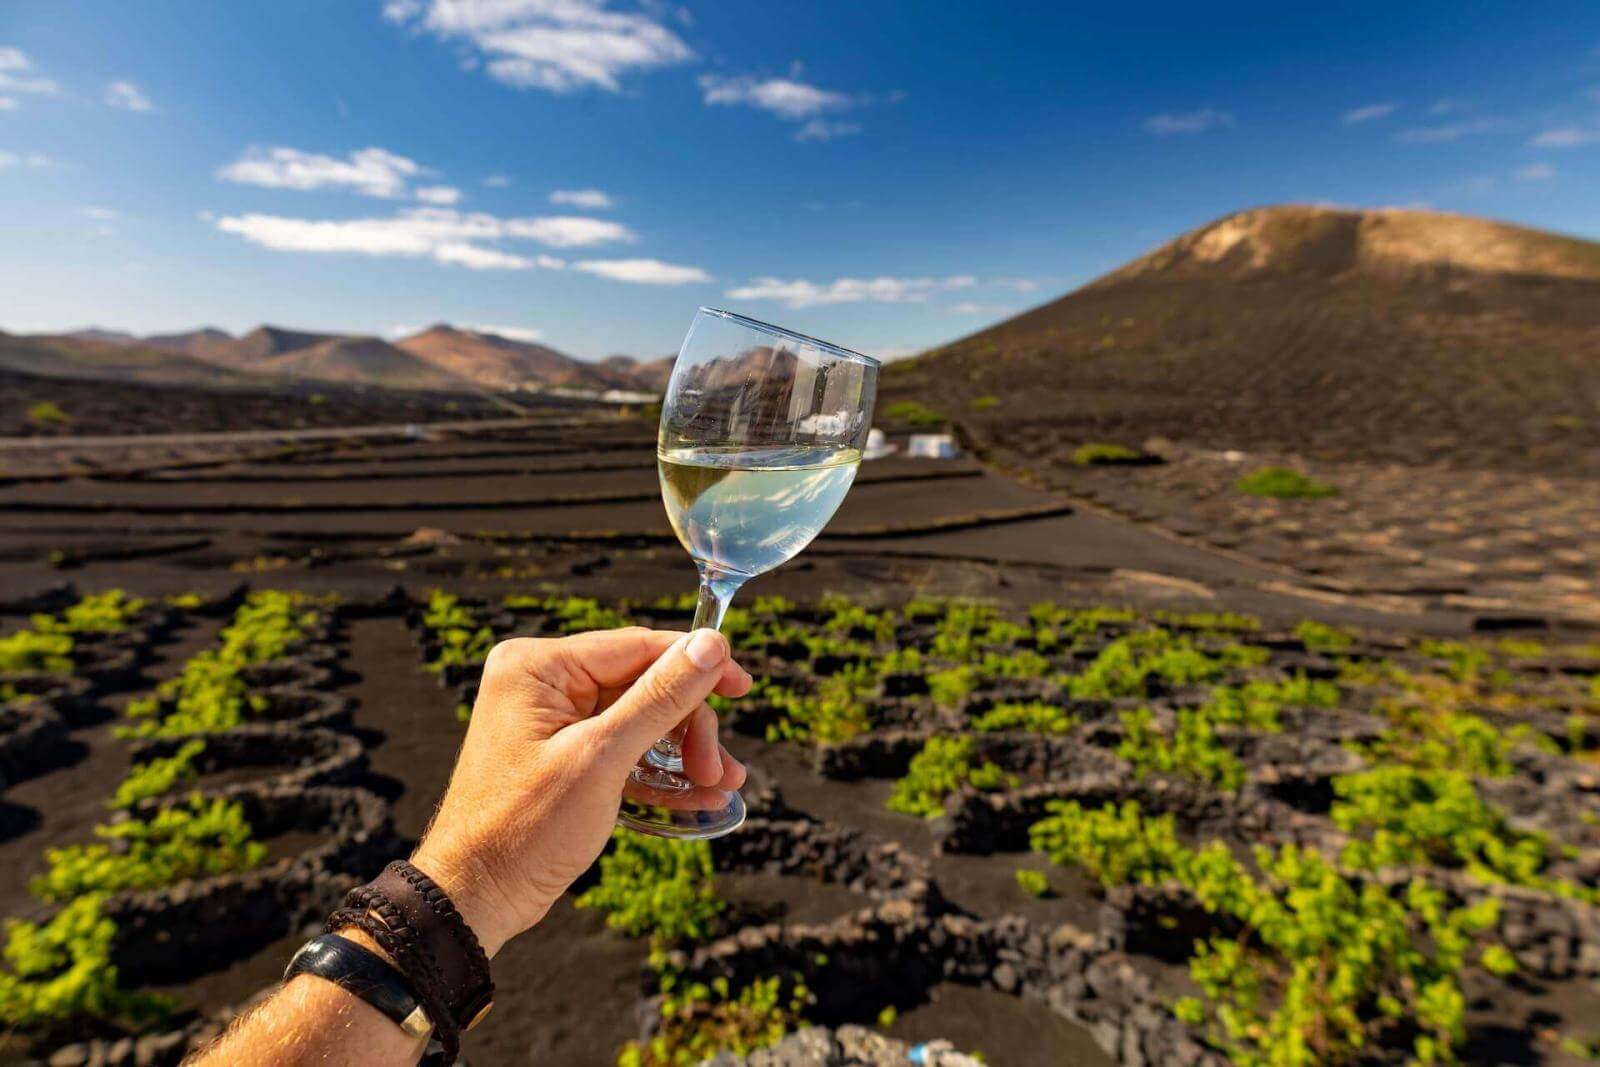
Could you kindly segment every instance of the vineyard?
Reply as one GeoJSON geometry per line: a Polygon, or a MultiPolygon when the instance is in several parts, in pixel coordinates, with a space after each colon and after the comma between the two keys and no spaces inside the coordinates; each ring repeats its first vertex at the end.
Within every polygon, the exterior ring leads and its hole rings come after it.
{"type": "MultiPolygon", "coordinates": [[[[531,1047],[564,1062],[654,1066],[730,1062],[788,1038],[894,1046],[942,1037],[992,1063],[1190,1064],[1585,1063],[1600,1041],[1592,1007],[1600,960],[1600,646],[1576,640],[1423,638],[1312,622],[1276,626],[1245,614],[915,597],[886,607],[826,594],[803,604],[769,594],[740,603],[724,627],[758,686],[722,707],[732,749],[752,765],[749,824],[732,837],[688,845],[623,834],[547,922],[500,957],[497,1019],[466,1044],[471,1063],[524,1062],[531,1047]]],[[[546,592],[477,599],[421,583],[376,596],[313,595],[254,584],[226,594],[147,596],[65,589],[0,606],[0,838],[7,921],[0,998],[7,1061],[171,1065],[226,1023],[344,891],[408,848],[447,775],[489,647],[509,634],[551,636],[630,623],[684,628],[692,598],[608,600],[546,592]]]]}

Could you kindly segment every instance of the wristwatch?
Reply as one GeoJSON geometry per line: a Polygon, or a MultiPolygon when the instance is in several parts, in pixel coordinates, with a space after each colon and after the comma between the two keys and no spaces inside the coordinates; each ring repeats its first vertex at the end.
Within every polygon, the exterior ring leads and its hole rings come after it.
{"type": "Polygon", "coordinates": [[[409,1036],[422,1039],[431,1033],[433,1025],[421,1003],[402,974],[375,954],[359,945],[335,934],[324,934],[308,942],[295,953],[284,973],[283,980],[287,981],[302,973],[311,974],[333,983],[361,999],[394,1021],[409,1036]]]}

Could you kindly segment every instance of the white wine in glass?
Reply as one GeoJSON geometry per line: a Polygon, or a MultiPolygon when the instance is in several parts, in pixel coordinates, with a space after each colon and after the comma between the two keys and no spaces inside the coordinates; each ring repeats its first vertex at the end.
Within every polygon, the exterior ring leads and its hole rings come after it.
{"type": "MultiPolygon", "coordinates": [[[[700,586],[693,628],[719,627],[732,596],[747,580],[795,557],[829,522],[853,482],[870,426],[879,364],[869,357],[724,311],[702,308],[697,314],[675,364],[664,401],[658,441],[658,466],[668,520],[699,570],[700,586]]],[[[619,822],[642,832],[674,838],[711,838],[731,832],[744,822],[745,805],[737,793],[698,788],[682,774],[682,726],[660,740],[641,760],[626,790],[619,822]]]]}

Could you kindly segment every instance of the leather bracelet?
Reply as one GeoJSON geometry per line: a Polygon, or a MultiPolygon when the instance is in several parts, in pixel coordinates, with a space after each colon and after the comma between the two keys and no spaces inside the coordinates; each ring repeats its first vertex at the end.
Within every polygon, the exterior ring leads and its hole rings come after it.
{"type": "Polygon", "coordinates": [[[391,955],[413,983],[436,1028],[436,1033],[448,1062],[458,1054],[460,1033],[479,1023],[492,1007],[493,987],[487,955],[447,894],[423,872],[404,860],[390,863],[377,879],[348,893],[343,908],[329,917],[329,930],[341,925],[356,925],[371,935],[391,955]]]}
{"type": "Polygon", "coordinates": [[[392,1020],[410,1037],[426,1038],[432,1029],[432,1023],[422,1005],[399,971],[365,948],[335,934],[324,934],[308,942],[297,951],[285,970],[283,978],[286,982],[300,974],[310,974],[331,982],[362,1000],[392,1020]]]}

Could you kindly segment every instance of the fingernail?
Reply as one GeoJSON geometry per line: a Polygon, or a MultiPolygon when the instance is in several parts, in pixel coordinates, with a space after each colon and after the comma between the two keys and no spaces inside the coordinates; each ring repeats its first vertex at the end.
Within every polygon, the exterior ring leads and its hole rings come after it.
{"type": "Polygon", "coordinates": [[[720,665],[729,653],[726,641],[720,633],[708,628],[702,628],[692,634],[685,648],[687,656],[696,667],[702,671],[708,671],[720,665]]]}

